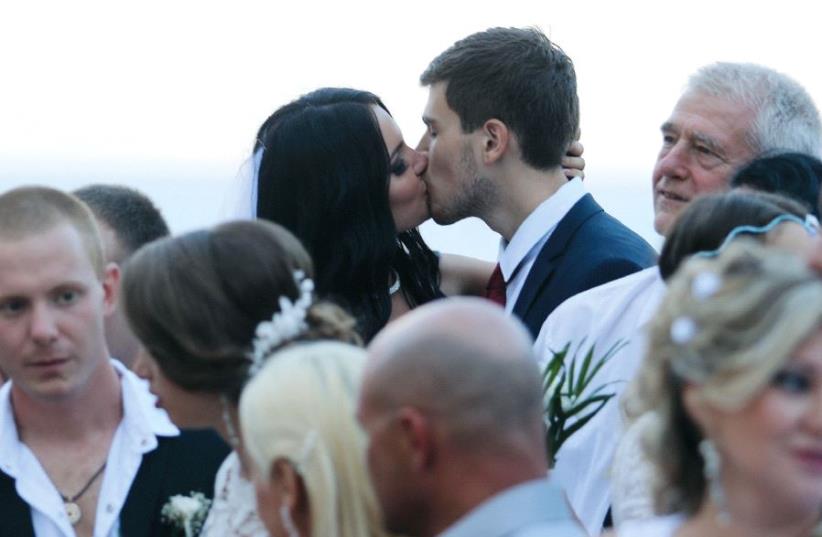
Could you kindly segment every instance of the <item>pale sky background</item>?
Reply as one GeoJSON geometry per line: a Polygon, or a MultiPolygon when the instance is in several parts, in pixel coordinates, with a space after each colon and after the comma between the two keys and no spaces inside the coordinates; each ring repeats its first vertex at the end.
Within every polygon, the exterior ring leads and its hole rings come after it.
{"type": "MultiPolygon", "coordinates": [[[[413,146],[423,131],[420,116],[428,91],[419,87],[418,77],[431,59],[457,39],[490,26],[539,26],[571,56],[577,68],[588,188],[608,210],[651,240],[654,236],[651,226],[650,174],[660,141],[659,125],[667,118],[688,75],[700,66],[718,60],[759,62],[789,74],[805,86],[817,102],[822,102],[822,46],[818,1],[692,1],[688,2],[522,1],[313,2],[291,3],[252,1],[37,2],[0,2],[0,190],[32,182],[72,189],[92,182],[127,183],[149,194],[158,203],[176,233],[212,224],[235,212],[240,195],[238,173],[250,150],[257,127],[275,108],[319,86],[352,86],[380,94],[413,146]]],[[[443,228],[426,224],[424,234],[433,248],[494,258],[497,238],[479,223],[443,228]]]]}

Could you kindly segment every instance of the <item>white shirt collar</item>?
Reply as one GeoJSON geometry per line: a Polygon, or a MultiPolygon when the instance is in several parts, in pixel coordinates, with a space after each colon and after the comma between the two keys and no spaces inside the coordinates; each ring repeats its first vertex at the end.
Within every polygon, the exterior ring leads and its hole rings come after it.
{"type": "MultiPolygon", "coordinates": [[[[179,432],[162,409],[155,407],[153,396],[141,380],[118,361],[111,360],[112,365],[120,377],[123,407],[123,417],[116,431],[109,451],[107,468],[104,474],[99,497],[95,527],[106,527],[110,530],[95,531],[95,535],[116,535],[119,527],[118,518],[143,455],[157,447],[157,436],[177,436],[179,432]]],[[[73,535],[73,530],[65,518],[59,494],[32,452],[19,439],[10,396],[13,381],[7,381],[0,389],[0,470],[15,479],[17,492],[32,508],[33,523],[37,534],[52,535],[73,535]]]]}
{"type": "Polygon", "coordinates": [[[510,282],[511,278],[522,262],[535,247],[541,243],[546,236],[553,232],[559,223],[571,209],[587,192],[580,178],[575,178],[563,185],[554,194],[544,201],[526,217],[507,244],[503,239],[500,244],[499,262],[502,274],[506,282],[510,282]]]}
{"type": "MultiPolygon", "coordinates": [[[[121,424],[132,439],[150,436],[175,436],[179,434],[179,430],[170,420],[165,411],[155,406],[154,397],[148,390],[144,382],[117,360],[111,359],[111,363],[121,380],[123,411],[123,418],[121,424]]],[[[13,381],[9,380],[0,387],[0,461],[14,463],[19,455],[20,442],[10,398],[13,381]]],[[[141,451],[146,452],[157,446],[156,437],[152,446],[141,451]]],[[[1,467],[6,470],[4,463],[1,467]]]]}
{"type": "MultiPolygon", "coordinates": [[[[110,360],[121,379],[121,383],[124,415],[123,420],[130,437],[137,439],[142,437],[169,436],[175,436],[179,435],[179,430],[171,421],[166,412],[155,405],[156,398],[148,389],[146,383],[138,377],[117,360],[110,360]]],[[[149,448],[140,450],[144,453],[152,450],[157,445],[156,438],[149,448]]]]}

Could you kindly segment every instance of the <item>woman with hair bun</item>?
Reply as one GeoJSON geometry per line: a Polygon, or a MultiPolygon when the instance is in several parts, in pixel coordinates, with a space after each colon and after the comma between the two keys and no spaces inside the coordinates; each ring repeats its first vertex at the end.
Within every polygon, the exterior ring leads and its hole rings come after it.
{"type": "Polygon", "coordinates": [[[352,318],[335,305],[313,301],[312,265],[309,255],[293,235],[276,224],[259,221],[239,221],[154,242],[139,250],[125,265],[122,289],[126,316],[144,348],[134,369],[148,380],[158,402],[178,426],[189,428],[213,428],[234,450],[223,464],[216,478],[214,501],[200,536],[254,537],[267,535],[254,507],[254,487],[243,476],[244,449],[239,432],[237,409],[240,394],[249,376],[262,367],[265,358],[278,348],[296,341],[332,339],[359,344],[352,318]]]}
{"type": "Polygon", "coordinates": [[[654,467],[654,505],[657,518],[624,522],[616,532],[621,537],[822,536],[822,302],[822,281],[798,258],[765,248],[747,239],[737,239],[715,257],[694,257],[671,279],[667,294],[650,328],[649,352],[637,380],[638,402],[651,417],[643,432],[641,446],[654,467]]]}
{"type": "Polygon", "coordinates": [[[240,412],[243,434],[255,481],[260,516],[273,537],[382,537],[387,535],[383,529],[377,501],[365,467],[365,437],[355,420],[356,401],[366,357],[365,350],[338,342],[311,342],[289,346],[270,357],[261,371],[249,383],[241,397],[240,412]]]}

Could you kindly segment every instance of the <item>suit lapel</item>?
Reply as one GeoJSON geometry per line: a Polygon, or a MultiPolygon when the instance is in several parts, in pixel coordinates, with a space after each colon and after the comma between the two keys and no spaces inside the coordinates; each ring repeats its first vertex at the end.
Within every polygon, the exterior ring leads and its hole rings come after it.
{"type": "Polygon", "coordinates": [[[538,255],[533,264],[512,312],[524,321],[535,300],[549,280],[557,264],[556,260],[565,252],[567,245],[579,227],[589,218],[602,210],[590,194],[585,194],[571,209],[559,223],[538,255]]]}
{"type": "Polygon", "coordinates": [[[121,536],[126,537],[142,537],[150,535],[156,535],[160,531],[158,518],[160,502],[168,499],[160,497],[161,492],[165,490],[163,483],[164,478],[162,470],[166,467],[167,450],[163,448],[166,440],[163,436],[158,438],[159,445],[152,451],[144,454],[137,474],[130,489],[126,502],[120,515],[121,536]]]}

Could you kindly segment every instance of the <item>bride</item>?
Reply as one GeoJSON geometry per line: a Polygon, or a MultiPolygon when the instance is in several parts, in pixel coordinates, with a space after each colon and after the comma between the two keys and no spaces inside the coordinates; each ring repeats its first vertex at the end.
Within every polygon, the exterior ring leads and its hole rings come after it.
{"type": "Polygon", "coordinates": [[[312,263],[304,248],[290,233],[278,225],[261,221],[240,221],[157,241],[140,250],[124,267],[123,294],[126,315],[144,349],[133,368],[148,381],[160,404],[180,428],[214,428],[233,449],[217,474],[213,503],[199,535],[214,537],[263,537],[268,535],[256,512],[254,488],[246,475],[245,452],[238,426],[238,398],[248,378],[263,364],[252,356],[262,357],[282,345],[295,341],[327,339],[358,343],[353,319],[333,304],[313,302],[312,263]],[[266,341],[264,350],[258,342],[266,341]]]}

